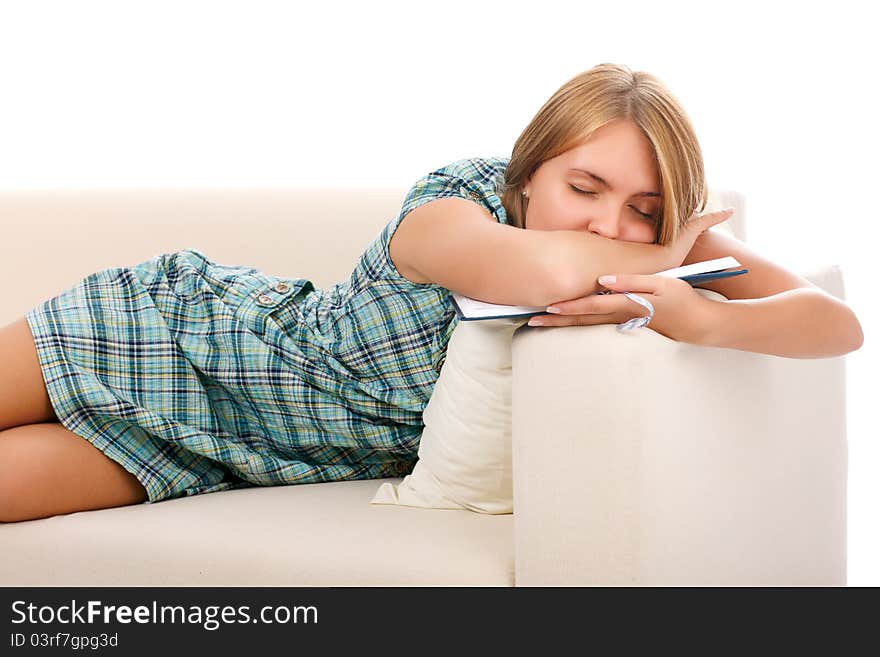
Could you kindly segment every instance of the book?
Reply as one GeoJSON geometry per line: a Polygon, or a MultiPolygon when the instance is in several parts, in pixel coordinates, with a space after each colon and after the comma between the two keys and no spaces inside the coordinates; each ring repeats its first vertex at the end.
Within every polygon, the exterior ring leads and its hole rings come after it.
{"type": "MultiPolygon", "coordinates": [[[[461,321],[474,321],[514,317],[528,317],[546,313],[546,307],[520,306],[490,303],[470,298],[452,291],[451,297],[458,317],[461,321]]],[[[748,272],[734,257],[728,256],[721,258],[695,263],[684,266],[657,272],[656,275],[680,278],[694,286],[707,281],[744,274],[748,272]]],[[[609,294],[612,290],[605,290],[596,294],[609,294]]]]}

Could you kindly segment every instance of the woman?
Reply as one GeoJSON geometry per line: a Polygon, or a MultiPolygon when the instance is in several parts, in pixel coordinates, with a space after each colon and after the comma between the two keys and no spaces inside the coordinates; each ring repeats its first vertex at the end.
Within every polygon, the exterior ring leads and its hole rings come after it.
{"type": "MultiPolygon", "coordinates": [[[[704,285],[734,299],[753,298],[811,284],[750,252],[740,242],[706,231],[730,213],[695,214],[705,209],[707,198],[700,148],[683,109],[653,76],[605,63],[574,77],[552,96],[517,140],[510,158],[469,158],[429,173],[413,185],[400,212],[365,250],[348,280],[319,291],[307,279],[273,277],[246,266],[220,265],[193,248],[158,256],[137,265],[98,271],[0,331],[0,449],[0,521],[16,521],[245,487],[403,476],[413,468],[422,427],[421,414],[431,395],[455,321],[449,290],[495,303],[541,306],[556,302],[564,312],[543,317],[548,324],[617,322],[644,314],[644,308],[623,295],[596,295],[599,274],[619,274],[608,290],[636,290],[655,305],[650,327],[678,340],[720,340],[714,317],[745,327],[680,281],[646,275],[688,262],[733,254],[751,274],[704,285]]],[[[808,300],[824,319],[823,329],[845,349],[861,338],[858,322],[845,305],[818,292],[808,300]]],[[[788,302],[764,309],[783,320],[800,307],[788,302]]],[[[741,328],[750,345],[735,348],[768,348],[763,337],[741,328]]]]}

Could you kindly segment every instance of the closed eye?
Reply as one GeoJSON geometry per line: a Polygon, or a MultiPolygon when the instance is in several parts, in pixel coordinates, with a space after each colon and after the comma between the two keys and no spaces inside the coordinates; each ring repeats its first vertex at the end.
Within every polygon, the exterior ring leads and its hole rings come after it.
{"type": "MultiPolygon", "coordinates": [[[[653,221],[657,220],[653,215],[644,213],[640,211],[637,208],[630,206],[632,210],[644,218],[653,221]]],[[[583,195],[595,195],[596,193],[592,191],[582,190],[578,188],[573,185],[569,184],[569,187],[576,192],[583,195]]]]}

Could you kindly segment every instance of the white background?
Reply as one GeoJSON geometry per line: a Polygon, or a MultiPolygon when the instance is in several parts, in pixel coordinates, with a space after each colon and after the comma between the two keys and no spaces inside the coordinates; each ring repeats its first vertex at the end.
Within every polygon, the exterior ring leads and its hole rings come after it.
{"type": "Polygon", "coordinates": [[[748,242],[770,258],[798,272],[826,262],[843,267],[847,300],[861,319],[866,345],[848,356],[849,530],[848,584],[880,586],[880,547],[876,503],[880,496],[878,430],[869,409],[877,393],[876,296],[867,267],[880,221],[878,189],[877,36],[865,2],[620,2],[608,3],[543,1],[533,3],[439,0],[431,3],[215,1],[26,1],[0,1],[0,189],[24,188],[377,186],[405,188],[426,172],[459,158],[486,155],[509,156],[514,140],[548,97],[568,79],[600,62],[616,62],[653,73],[670,87],[687,109],[701,141],[710,187],[739,189],[748,199],[748,242]]]}

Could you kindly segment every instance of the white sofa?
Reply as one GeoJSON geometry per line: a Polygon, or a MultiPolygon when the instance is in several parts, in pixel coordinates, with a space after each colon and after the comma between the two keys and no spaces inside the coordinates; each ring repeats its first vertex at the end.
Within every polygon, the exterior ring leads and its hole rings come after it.
{"type": "MultiPolygon", "coordinates": [[[[622,335],[611,325],[549,329],[519,328],[513,342],[513,427],[514,515],[494,515],[369,504],[384,479],[245,489],[0,525],[0,585],[246,585],[269,586],[434,585],[710,585],[837,586],[846,584],[846,473],[844,358],[794,359],[674,342],[648,328],[622,335]]],[[[346,278],[361,252],[399,208],[406,190],[311,189],[29,191],[0,193],[0,271],[4,285],[0,323],[5,324],[96,270],[138,263],[160,253],[195,247],[220,263],[248,264],[272,274],[310,278],[318,288],[346,278]]],[[[821,265],[801,275],[843,300],[842,274],[837,266],[821,265]]],[[[745,209],[741,195],[720,189],[714,197],[739,208],[731,229],[745,240],[745,209]]]]}

